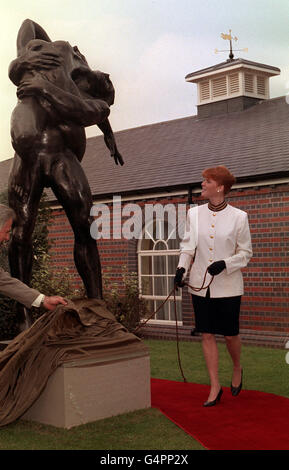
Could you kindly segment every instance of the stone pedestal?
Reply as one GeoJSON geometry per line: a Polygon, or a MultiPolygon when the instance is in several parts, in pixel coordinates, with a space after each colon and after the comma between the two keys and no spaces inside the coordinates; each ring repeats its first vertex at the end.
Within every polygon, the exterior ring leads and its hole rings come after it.
{"type": "Polygon", "coordinates": [[[150,382],[150,359],[148,353],[138,352],[115,356],[111,354],[100,359],[80,360],[63,364],[51,375],[44,390],[34,404],[22,415],[22,419],[35,421],[63,428],[68,428],[135,410],[151,407],[150,382]]]}

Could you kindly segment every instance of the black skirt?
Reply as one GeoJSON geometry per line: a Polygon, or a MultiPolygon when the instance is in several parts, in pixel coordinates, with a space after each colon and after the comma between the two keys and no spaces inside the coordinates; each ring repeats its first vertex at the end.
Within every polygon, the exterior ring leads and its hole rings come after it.
{"type": "Polygon", "coordinates": [[[241,296],[218,298],[211,298],[209,295],[209,288],[208,290],[207,296],[203,297],[192,294],[192,299],[195,318],[195,326],[196,332],[205,333],[218,334],[226,336],[235,336],[239,334],[239,319],[241,300],[241,296]]]}

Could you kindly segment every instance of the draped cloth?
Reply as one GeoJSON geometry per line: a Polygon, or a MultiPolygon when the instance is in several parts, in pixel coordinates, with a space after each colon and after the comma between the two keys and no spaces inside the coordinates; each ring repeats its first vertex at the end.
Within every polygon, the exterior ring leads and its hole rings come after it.
{"type": "Polygon", "coordinates": [[[29,329],[17,335],[0,354],[0,426],[4,426],[18,419],[36,400],[44,389],[49,378],[56,369],[64,363],[84,359],[96,359],[96,362],[111,355],[114,357],[138,353],[148,355],[148,349],[139,338],[126,330],[106,307],[104,301],[96,299],[76,299],[68,302],[66,306],[60,305],[53,311],[45,312],[29,329]]]}

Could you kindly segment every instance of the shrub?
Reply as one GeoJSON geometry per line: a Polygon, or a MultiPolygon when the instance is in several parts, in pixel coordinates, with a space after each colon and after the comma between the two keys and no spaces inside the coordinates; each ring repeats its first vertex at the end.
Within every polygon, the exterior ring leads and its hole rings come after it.
{"type": "Polygon", "coordinates": [[[137,273],[133,272],[128,272],[126,267],[123,267],[122,276],[122,283],[112,282],[109,274],[111,270],[110,268],[103,276],[104,299],[109,310],[115,315],[116,319],[126,327],[130,332],[134,332],[135,328],[139,325],[141,319],[145,317],[148,313],[146,301],[139,296],[138,279],[137,273]]]}

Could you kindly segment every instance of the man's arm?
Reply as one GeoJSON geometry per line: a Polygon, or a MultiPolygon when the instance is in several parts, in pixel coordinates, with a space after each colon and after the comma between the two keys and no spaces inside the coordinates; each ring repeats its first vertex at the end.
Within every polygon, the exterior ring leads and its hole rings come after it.
{"type": "Polygon", "coordinates": [[[40,293],[38,290],[31,288],[18,279],[13,277],[7,272],[0,268],[0,292],[4,295],[13,299],[22,304],[28,308],[34,306],[40,308],[41,302],[45,309],[50,310],[54,310],[58,304],[66,305],[67,301],[63,297],[59,296],[46,296],[40,293]]]}
{"type": "Polygon", "coordinates": [[[11,277],[9,273],[5,272],[1,267],[0,269],[0,291],[2,294],[11,298],[26,306],[28,308],[30,308],[32,304],[35,300],[40,294],[40,292],[36,290],[29,287],[18,279],[11,277]]]}

